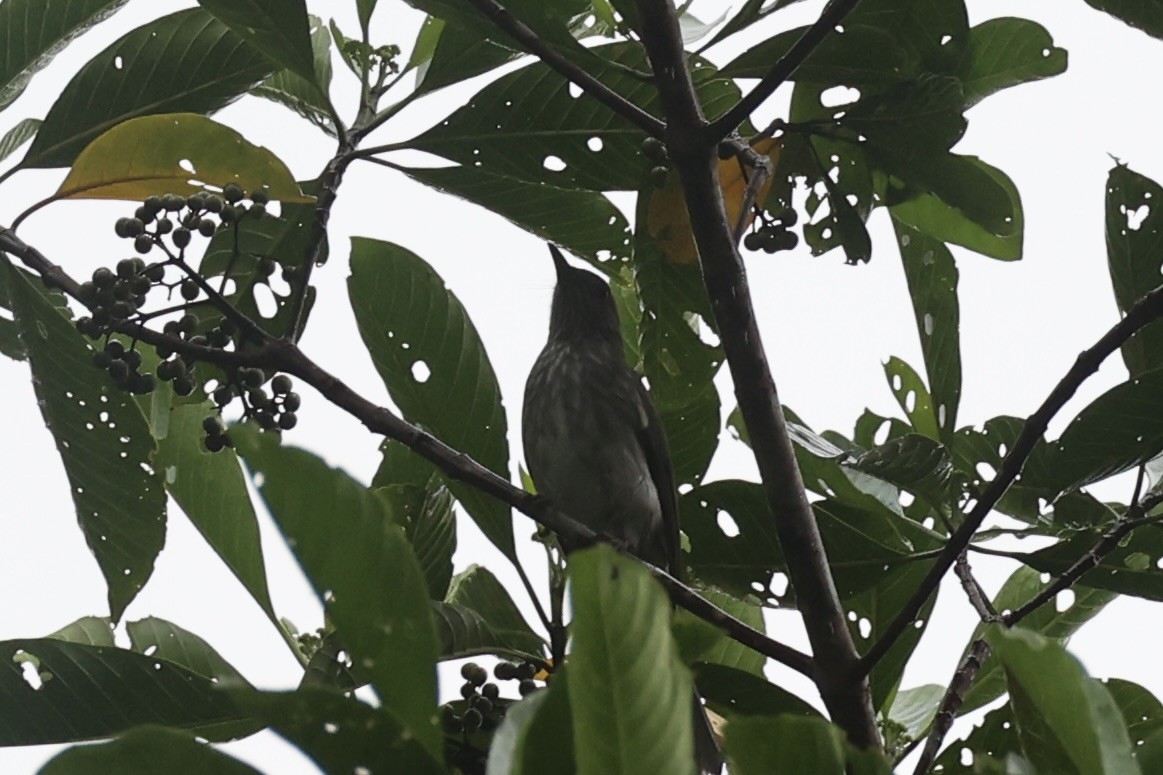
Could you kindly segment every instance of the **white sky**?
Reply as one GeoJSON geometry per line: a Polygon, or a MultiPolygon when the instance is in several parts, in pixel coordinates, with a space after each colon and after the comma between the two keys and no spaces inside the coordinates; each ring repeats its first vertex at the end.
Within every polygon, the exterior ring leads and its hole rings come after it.
{"type": "MultiPolygon", "coordinates": [[[[961,276],[961,339],[964,378],[959,425],[1032,412],[1078,354],[1118,319],[1104,262],[1103,186],[1114,155],[1149,177],[1163,181],[1163,150],[1157,140],[1158,111],[1143,83],[1163,66],[1163,45],[1076,2],[969,0],[971,24],[1008,13],[1041,21],[1071,58],[1065,75],[993,95],[971,111],[969,132],[956,150],[977,155],[1011,175],[1023,196],[1026,223],[1025,260],[1009,265],[954,248],[961,276]]],[[[386,404],[387,396],[355,329],[345,292],[347,236],[362,235],[397,242],[429,260],[465,305],[489,350],[509,412],[511,450],[519,452],[519,407],[525,376],[544,341],[553,271],[541,241],[477,207],[443,196],[382,167],[356,164],[349,172],[331,221],[331,260],[316,276],[320,296],[303,345],[308,354],[370,399],[386,404]]],[[[817,430],[832,428],[848,434],[865,406],[885,415],[899,415],[881,368],[891,354],[923,367],[903,275],[886,215],[878,211],[870,223],[875,253],[870,266],[847,267],[839,251],[814,259],[805,250],[746,258],[754,299],[781,398],[817,430]]],[[[104,583],[77,527],[62,466],[36,407],[26,365],[0,358],[0,435],[0,585],[0,639],[42,636],[81,616],[107,614],[104,583]]],[[[202,636],[256,685],[290,689],[300,677],[297,664],[263,615],[176,508],[172,508],[165,550],[147,587],[125,614],[129,620],[158,615],[202,636]]],[[[58,204],[29,219],[20,235],[79,278],[124,256],[126,246],[113,235],[112,222],[133,205],[83,202],[58,204]]],[[[1154,610],[1138,600],[1119,600],[1083,629],[1070,646],[1094,676],[1134,679],[1163,697],[1154,641],[1141,635],[1154,610]]],[[[94,54],[136,24],[194,3],[169,0],[132,0],[124,10],[62,53],[0,120],[0,133],[24,117],[42,117],[67,79],[94,54]]],[[[217,117],[278,154],[300,178],[315,177],[333,148],[329,139],[278,105],[247,97],[217,117]]],[[[304,388],[300,427],[286,437],[368,482],[378,463],[378,438],[304,388]]],[[[975,619],[956,584],[947,585],[903,684],[947,683],[975,619]]],[[[264,550],[276,610],[307,631],[321,625],[320,608],[269,520],[263,517],[264,550]]],[[[374,144],[410,138],[459,106],[488,79],[478,79],[423,99],[371,138],[374,144]]],[[[314,772],[315,768],[269,733],[225,747],[270,773],[314,772]]],[[[66,171],[21,172],[0,189],[0,224],[56,188],[66,171]]],[[[383,0],[373,24],[373,42],[399,44],[407,57],[421,16],[400,4],[383,0]]],[[[512,589],[520,591],[513,575],[468,520],[461,520],[457,564],[486,563],[512,589]]],[[[746,449],[728,439],[712,466],[710,478],[755,477],[746,449]]],[[[59,748],[0,749],[0,771],[30,773],[59,748]]],[[[766,34],[813,20],[823,2],[811,0],[779,13],[762,27],[766,34]]],[[[1072,401],[1064,417],[1125,376],[1115,358],[1072,401]]],[[[355,33],[354,2],[307,1],[310,10],[355,33]]],[[[779,612],[768,619],[771,635],[806,648],[796,613],[779,612]]],[[[975,566],[989,591],[997,590],[1013,564],[977,558],[975,566]]],[[[337,64],[334,89],[346,116],[354,100],[354,78],[337,64]]],[[[813,691],[800,677],[773,670],[772,677],[818,704],[813,691]]],[[[711,59],[724,64],[747,42],[711,49],[711,59]]],[[[1122,482],[1099,493],[1126,501],[1130,486],[1122,482]]],[[[785,88],[760,118],[777,116],[790,90],[785,88]]],[[[735,406],[723,371],[724,411],[735,406]]],[[[518,515],[517,536],[528,536],[532,523],[518,515]]],[[[445,697],[459,684],[446,669],[445,697]]],[[[695,8],[722,8],[715,0],[703,0],[695,8]]],[[[544,565],[536,551],[530,568],[544,565]]]]}

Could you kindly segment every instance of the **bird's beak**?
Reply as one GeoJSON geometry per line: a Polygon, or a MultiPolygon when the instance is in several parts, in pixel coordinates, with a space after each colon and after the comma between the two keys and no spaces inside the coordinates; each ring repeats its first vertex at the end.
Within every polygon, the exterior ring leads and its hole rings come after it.
{"type": "Polygon", "coordinates": [[[557,246],[552,243],[547,243],[554,262],[558,278],[560,278],[564,272],[570,268],[564,256],[557,246]]]}

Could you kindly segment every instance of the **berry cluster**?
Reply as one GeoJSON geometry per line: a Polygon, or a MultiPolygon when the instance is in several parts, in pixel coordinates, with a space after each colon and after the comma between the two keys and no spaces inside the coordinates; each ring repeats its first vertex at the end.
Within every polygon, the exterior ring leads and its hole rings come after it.
{"type": "Polygon", "coordinates": [[[654,186],[660,188],[666,184],[670,170],[670,160],[664,143],[655,137],[647,137],[641,144],[642,153],[654,164],[650,171],[650,179],[654,186]]]}
{"type": "MultiPolygon", "coordinates": [[[[446,731],[451,734],[463,733],[467,734],[481,730],[488,732],[494,730],[503,719],[508,706],[513,700],[500,697],[500,689],[497,683],[488,681],[488,672],[478,664],[470,662],[462,666],[461,675],[465,680],[460,691],[463,702],[442,706],[442,720],[446,731]],[[463,712],[458,714],[453,705],[463,706],[463,712]]],[[[497,681],[517,680],[519,696],[525,697],[539,688],[534,678],[538,671],[537,665],[527,662],[518,663],[500,662],[495,667],[493,673],[497,681]]]]}
{"type": "MultiPolygon", "coordinates": [[[[141,326],[158,317],[175,315],[163,325],[162,333],[193,346],[238,351],[252,341],[226,305],[222,287],[215,291],[207,279],[185,262],[185,253],[195,232],[206,238],[245,219],[266,217],[268,197],[261,191],[248,193],[238,184],[227,184],[220,195],[202,192],[186,197],[173,194],[147,197],[130,218],[118,218],[114,230],[119,237],[133,240],[134,249],[143,256],[157,250],[165,256],[149,265],[141,256],[120,260],[114,270],[99,267],[81,287],[80,298],[93,313],[76,321],[78,329],[93,340],[104,339],[103,349],[94,354],[94,364],[106,370],[120,388],[139,394],[151,392],[159,380],[170,383],[177,396],[189,396],[209,380],[219,383],[212,396],[219,410],[203,422],[205,448],[213,453],[231,444],[219,412],[237,398],[241,400],[244,416],[253,418],[264,430],[295,428],[300,399],[287,375],[275,375],[265,390],[270,375],[257,368],[237,368],[198,377],[195,373],[197,359],[163,344],[156,347],[160,360],[155,374],[141,373],[142,357],[135,338],[128,346],[110,336],[116,331],[133,332],[125,323],[141,326]],[[180,303],[160,309],[145,309],[150,293],[162,288],[171,301],[177,292],[180,303]]],[[[279,268],[275,259],[261,256],[255,270],[261,279],[269,278],[279,268]]]]}
{"type": "Polygon", "coordinates": [[[773,215],[764,210],[759,211],[755,229],[744,237],[743,246],[750,251],[762,250],[769,254],[794,249],[798,244],[798,236],[790,230],[797,223],[798,217],[796,211],[790,207],[784,207],[773,215]]]}

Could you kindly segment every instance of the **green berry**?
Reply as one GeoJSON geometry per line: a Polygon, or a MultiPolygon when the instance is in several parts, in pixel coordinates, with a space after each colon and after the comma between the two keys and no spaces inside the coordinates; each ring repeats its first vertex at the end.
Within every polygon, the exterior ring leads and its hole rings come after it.
{"type": "Polygon", "coordinates": [[[213,236],[218,225],[212,220],[208,218],[203,218],[199,220],[196,228],[201,235],[208,238],[213,236]]]}
{"type": "Polygon", "coordinates": [[[157,221],[156,227],[156,233],[164,235],[170,233],[174,227],[173,221],[168,218],[162,218],[157,221]]]}
{"type": "Polygon", "coordinates": [[[148,254],[152,249],[154,245],[153,238],[147,234],[139,234],[134,241],[134,247],[137,252],[143,254],[148,254]]]}
{"type": "Polygon", "coordinates": [[[188,396],[194,392],[196,386],[192,378],[188,376],[177,377],[173,382],[173,389],[176,394],[180,396],[188,396]]]}
{"type": "Polygon", "coordinates": [[[284,374],[278,374],[271,380],[271,390],[277,395],[286,395],[291,392],[293,384],[291,378],[284,374]]]}
{"type": "Polygon", "coordinates": [[[225,439],[219,435],[207,435],[203,441],[204,445],[208,452],[215,453],[221,450],[225,445],[225,439]]]}
{"type": "Polygon", "coordinates": [[[290,392],[283,397],[282,404],[283,411],[292,412],[296,411],[300,408],[301,400],[299,394],[292,392],[290,392]]]}
{"type": "Polygon", "coordinates": [[[190,243],[191,239],[191,232],[185,228],[179,228],[174,233],[172,237],[173,244],[180,249],[187,247],[190,243]]]}
{"type": "Polygon", "coordinates": [[[149,213],[151,218],[163,209],[163,202],[162,197],[155,195],[151,195],[144,200],[142,207],[149,213]]]}
{"type": "Polygon", "coordinates": [[[186,204],[185,198],[179,195],[170,193],[161,197],[161,202],[164,209],[170,212],[176,212],[181,210],[186,204]]]}
{"type": "Polygon", "coordinates": [[[192,279],[185,279],[180,286],[180,293],[183,299],[190,301],[195,300],[200,294],[201,290],[197,282],[192,279]]]}
{"type": "Polygon", "coordinates": [[[130,372],[130,366],[123,361],[118,360],[114,360],[109,363],[108,370],[109,374],[114,380],[119,382],[127,378],[130,372]]]}
{"type": "Polygon", "coordinates": [[[641,143],[641,148],[644,155],[653,162],[662,162],[667,160],[667,151],[663,142],[656,138],[652,137],[648,137],[641,143]]]}
{"type": "Polygon", "coordinates": [[[251,200],[256,204],[264,205],[269,202],[269,194],[264,190],[260,189],[255,191],[251,194],[251,200]]]}
{"type": "Polygon", "coordinates": [[[224,201],[219,195],[211,194],[206,197],[205,204],[205,208],[208,212],[215,213],[222,212],[224,201]]]}
{"type": "Polygon", "coordinates": [[[223,189],[222,195],[226,201],[233,204],[239,201],[245,197],[245,192],[243,188],[236,183],[228,183],[223,189]]]}

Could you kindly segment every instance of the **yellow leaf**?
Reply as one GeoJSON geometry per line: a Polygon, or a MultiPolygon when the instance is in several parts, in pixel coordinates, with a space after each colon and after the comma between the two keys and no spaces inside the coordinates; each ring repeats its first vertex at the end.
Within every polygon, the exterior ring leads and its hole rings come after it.
{"type": "MultiPolygon", "coordinates": [[[[682,188],[676,173],[671,169],[664,186],[654,189],[650,195],[647,212],[647,230],[669,261],[679,264],[689,264],[697,261],[698,257],[682,188]]],[[[747,184],[739,160],[732,158],[718,162],[719,177],[724,199],[728,223],[733,227],[738,217],[747,184]]],[[[778,161],[780,150],[778,142],[772,139],[763,139],[752,147],[756,152],[769,158],[774,169],[778,161]]],[[[770,177],[760,190],[756,202],[762,203],[772,183],[770,177]]],[[[748,214],[747,225],[754,215],[748,214]]]]}
{"type": "Polygon", "coordinates": [[[140,201],[151,195],[171,193],[186,195],[208,190],[221,190],[227,183],[236,183],[248,192],[262,189],[273,199],[291,203],[312,203],[314,198],[303,194],[286,165],[270,151],[247,141],[237,132],[202,115],[186,113],[175,113],[134,118],[117,125],[92,141],[79,155],[54,199],[112,199],[140,201]]]}

